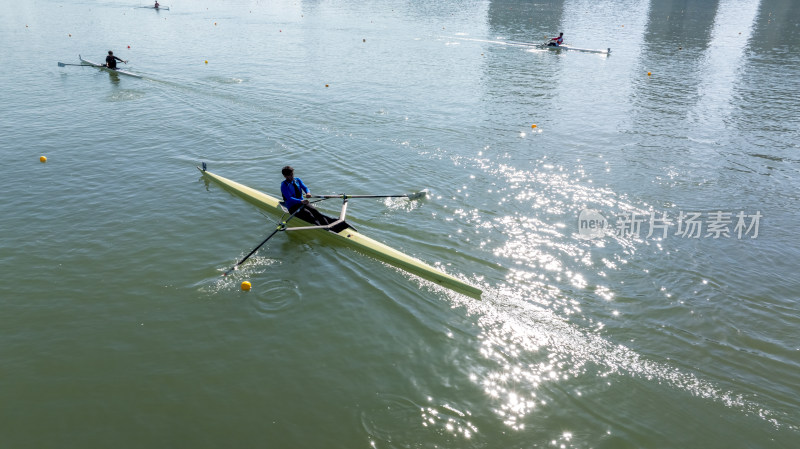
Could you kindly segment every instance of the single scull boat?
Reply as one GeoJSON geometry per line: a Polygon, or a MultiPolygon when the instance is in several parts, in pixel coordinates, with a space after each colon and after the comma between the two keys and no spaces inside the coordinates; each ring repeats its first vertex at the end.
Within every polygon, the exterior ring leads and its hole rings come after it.
{"type": "Polygon", "coordinates": [[[540,44],[539,47],[544,48],[551,50],[567,50],[585,52],[592,53],[605,54],[609,55],[612,49],[608,48],[606,50],[588,49],[575,47],[568,45],[553,46],[549,46],[545,44],[540,44]]]}
{"type": "Polygon", "coordinates": [[[109,68],[104,65],[95,63],[87,60],[83,58],[79,55],[80,61],[85,65],[89,65],[107,71],[111,73],[118,73],[137,78],[142,78],[142,76],[137,74],[132,73],[125,70],[119,69],[113,69],[109,68]]]}
{"type": "Polygon", "coordinates": [[[612,49],[600,50],[580,48],[562,44],[561,46],[548,46],[547,43],[533,43],[514,41],[490,40],[456,37],[446,37],[446,38],[477,42],[489,43],[503,45],[523,47],[542,49],[559,50],[559,49],[576,51],[611,55],[610,54],[612,49]]]}
{"type": "MultiPolygon", "coordinates": [[[[480,298],[482,291],[471,285],[423,262],[366,236],[352,228],[346,228],[338,232],[328,229],[344,220],[347,206],[347,195],[344,195],[341,214],[337,222],[327,226],[316,226],[299,219],[294,219],[302,226],[283,229],[287,231],[314,230],[318,232],[323,232],[349,245],[382,261],[450,289],[475,298],[480,298]]],[[[230,192],[261,208],[285,215],[286,211],[278,199],[269,195],[231,180],[207,171],[203,168],[197,167],[205,178],[211,179],[230,192]]]]}

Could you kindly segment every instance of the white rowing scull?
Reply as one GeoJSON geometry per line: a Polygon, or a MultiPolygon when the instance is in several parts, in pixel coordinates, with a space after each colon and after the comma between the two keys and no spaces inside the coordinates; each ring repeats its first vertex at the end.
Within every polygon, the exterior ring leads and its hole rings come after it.
{"type": "Polygon", "coordinates": [[[100,64],[89,61],[83,58],[79,54],[79,58],[83,65],[87,65],[91,66],[113,73],[123,74],[129,76],[137,78],[142,78],[142,76],[122,69],[114,69],[106,67],[104,64],[100,64]]]}
{"type": "Polygon", "coordinates": [[[551,50],[567,50],[583,52],[592,53],[605,54],[609,55],[612,49],[608,48],[606,50],[592,49],[588,49],[584,48],[574,47],[570,45],[550,46],[545,44],[541,44],[536,47],[551,50]]]}
{"type": "Polygon", "coordinates": [[[531,43],[515,41],[490,40],[459,37],[450,37],[448,38],[467,41],[480,42],[502,45],[541,49],[558,50],[568,50],[593,53],[604,54],[610,55],[612,49],[601,50],[581,48],[569,45],[553,46],[548,46],[547,43],[531,43]]]}

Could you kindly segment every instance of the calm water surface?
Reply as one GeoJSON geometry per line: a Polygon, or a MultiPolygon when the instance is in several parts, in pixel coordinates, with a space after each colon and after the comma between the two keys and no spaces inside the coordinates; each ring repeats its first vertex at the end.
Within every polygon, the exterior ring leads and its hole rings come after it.
{"type": "Polygon", "coordinates": [[[0,378],[0,447],[63,447],[620,448],[797,447],[800,436],[800,363],[796,228],[800,165],[800,11],[792,0],[587,1],[173,1],[168,12],[137,8],[150,2],[36,0],[7,6],[0,18],[0,151],[6,176],[0,202],[0,378]],[[369,235],[484,288],[482,301],[463,297],[312,234],[278,235],[231,278],[219,275],[270,233],[278,219],[202,180],[194,167],[202,161],[221,175],[277,195],[282,165],[290,164],[315,193],[402,193],[427,188],[432,193],[423,201],[352,200],[348,220],[369,235]],[[79,66],[78,54],[99,61],[112,49],[142,80],[79,66]],[[574,47],[612,50],[611,55],[545,50],[510,43],[537,43],[561,31],[574,47]],[[581,216],[606,226],[597,232],[579,225],[581,216]],[[238,289],[244,279],[254,284],[250,293],[238,289]]]}

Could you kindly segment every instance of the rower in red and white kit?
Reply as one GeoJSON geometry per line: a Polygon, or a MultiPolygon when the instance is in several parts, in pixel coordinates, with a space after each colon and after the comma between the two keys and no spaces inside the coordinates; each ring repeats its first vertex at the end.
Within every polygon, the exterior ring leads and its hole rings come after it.
{"type": "Polygon", "coordinates": [[[562,45],[563,43],[563,32],[561,32],[558,37],[554,37],[550,39],[550,42],[546,45],[550,46],[554,46],[557,47],[562,45]]]}

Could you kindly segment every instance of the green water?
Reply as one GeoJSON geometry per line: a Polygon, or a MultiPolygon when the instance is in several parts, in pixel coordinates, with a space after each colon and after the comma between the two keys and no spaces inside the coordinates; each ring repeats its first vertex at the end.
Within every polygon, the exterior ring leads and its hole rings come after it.
{"type": "MultiPolygon", "coordinates": [[[[792,448],[800,441],[800,365],[796,223],[800,172],[800,76],[800,12],[790,0],[596,1],[186,1],[165,2],[170,11],[141,9],[149,2],[39,0],[8,5],[0,17],[0,144],[5,180],[0,202],[0,448],[70,447],[613,448],[792,448]],[[277,196],[281,167],[289,163],[316,194],[379,194],[431,190],[425,200],[351,200],[347,218],[363,233],[483,288],[482,300],[463,297],[314,234],[278,234],[229,279],[219,275],[271,233],[277,218],[201,179],[194,167],[204,160],[218,174],[277,196]],[[611,55],[543,50],[503,42],[539,42],[562,31],[574,47],[612,50],[611,55]],[[79,66],[78,54],[100,62],[111,49],[143,80],[79,66]],[[587,209],[615,230],[586,239],[578,218],[587,209]],[[698,213],[703,227],[696,239],[678,233],[679,213],[698,213]],[[711,233],[714,214],[727,219],[727,234],[711,233]],[[672,219],[665,237],[651,216],[672,219]],[[624,218],[641,219],[638,237],[624,218]],[[737,235],[738,213],[746,226],[737,235]]],[[[320,206],[335,215],[338,203],[320,206]]]]}

